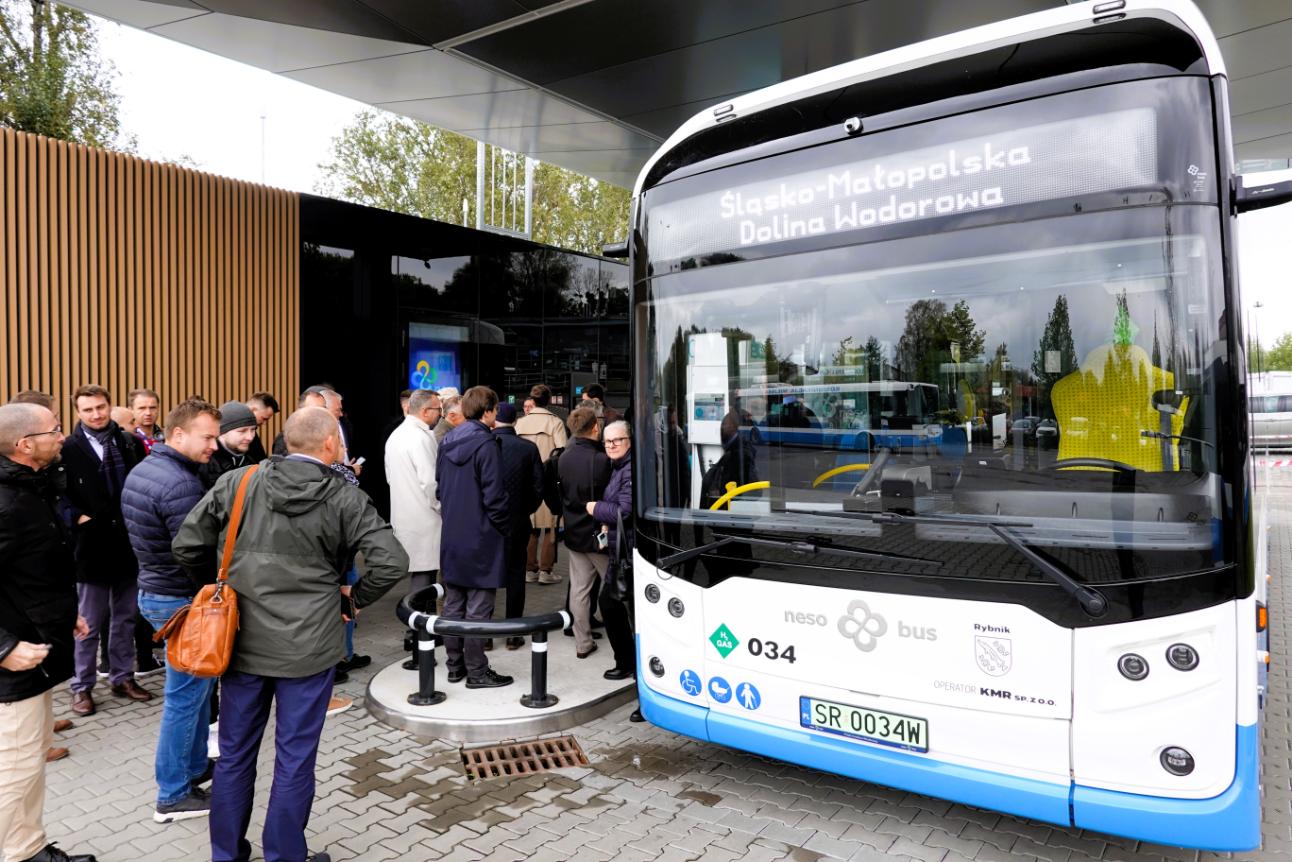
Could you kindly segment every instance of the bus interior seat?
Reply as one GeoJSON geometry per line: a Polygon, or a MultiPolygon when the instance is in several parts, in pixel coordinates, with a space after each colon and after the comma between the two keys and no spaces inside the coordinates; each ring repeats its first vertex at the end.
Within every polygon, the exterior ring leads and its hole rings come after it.
{"type": "MultiPolygon", "coordinates": [[[[1097,458],[1121,462],[1146,471],[1160,472],[1169,469],[1179,469],[1178,441],[1173,440],[1168,443],[1172,464],[1164,465],[1161,440],[1142,436],[1142,431],[1163,431],[1162,415],[1153,404],[1154,392],[1174,389],[1174,374],[1153,365],[1148,353],[1138,345],[1108,343],[1093,349],[1073,372],[1058,380],[1050,394],[1056,419],[1060,427],[1058,459],[1097,458]]],[[[1189,400],[1186,395],[1169,421],[1170,434],[1179,435],[1183,429],[1189,400]]]]}

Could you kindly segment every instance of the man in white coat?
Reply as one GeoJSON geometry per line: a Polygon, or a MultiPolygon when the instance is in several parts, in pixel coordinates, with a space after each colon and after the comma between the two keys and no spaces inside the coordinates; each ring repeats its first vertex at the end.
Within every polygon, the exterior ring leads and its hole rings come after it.
{"type": "Polygon", "coordinates": [[[436,497],[436,469],[437,443],[433,431],[440,418],[441,407],[439,395],[434,390],[416,390],[411,394],[406,419],[389,435],[385,450],[385,471],[391,494],[391,523],[396,537],[409,556],[411,589],[415,591],[434,584],[439,567],[441,526],[440,504],[436,497]]]}

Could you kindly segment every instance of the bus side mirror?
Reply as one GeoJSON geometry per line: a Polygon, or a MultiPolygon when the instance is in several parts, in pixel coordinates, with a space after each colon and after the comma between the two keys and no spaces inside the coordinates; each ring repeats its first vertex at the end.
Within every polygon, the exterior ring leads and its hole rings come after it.
{"type": "Polygon", "coordinates": [[[1292,202],[1292,181],[1288,181],[1250,186],[1243,185],[1243,178],[1239,176],[1235,197],[1235,209],[1238,214],[1292,202]]]}
{"type": "Polygon", "coordinates": [[[629,254],[629,248],[627,240],[622,242],[603,245],[602,253],[604,257],[623,259],[628,258],[629,254]]]}

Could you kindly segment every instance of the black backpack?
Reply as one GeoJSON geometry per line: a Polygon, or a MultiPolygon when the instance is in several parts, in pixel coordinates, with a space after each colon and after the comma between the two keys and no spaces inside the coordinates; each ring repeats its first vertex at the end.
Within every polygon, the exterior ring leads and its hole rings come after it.
{"type": "Polygon", "coordinates": [[[558,463],[561,455],[565,451],[564,447],[557,447],[552,450],[543,465],[543,488],[542,499],[551,514],[558,518],[562,516],[564,507],[563,502],[563,491],[560,479],[558,463]]]}

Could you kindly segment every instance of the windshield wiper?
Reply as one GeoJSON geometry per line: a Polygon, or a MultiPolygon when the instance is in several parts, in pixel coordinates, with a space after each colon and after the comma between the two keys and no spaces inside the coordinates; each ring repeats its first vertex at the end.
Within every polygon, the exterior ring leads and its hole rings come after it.
{"type": "Polygon", "coordinates": [[[1032,527],[1031,522],[996,520],[992,521],[974,520],[948,516],[905,515],[891,512],[870,513],[860,512],[828,512],[788,509],[797,513],[855,520],[862,520],[880,524],[889,523],[924,524],[970,526],[988,529],[1028,560],[1036,568],[1075,599],[1083,610],[1092,617],[1102,617],[1108,610],[1108,600],[1100,591],[1077,582],[1066,572],[1031,549],[1024,540],[1011,530],[1015,527],[1032,527]]]}
{"type": "Polygon", "coordinates": [[[681,551],[659,559],[656,564],[659,568],[666,569],[733,543],[741,543],[753,546],[770,547],[805,555],[821,553],[856,558],[893,560],[932,566],[942,566],[941,562],[917,557],[882,551],[864,551],[841,547],[826,542],[778,540],[728,535],[722,535],[708,543],[681,551]]]}

